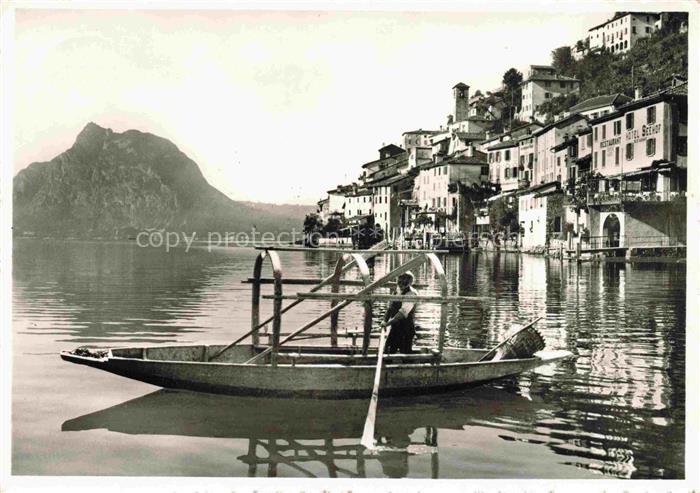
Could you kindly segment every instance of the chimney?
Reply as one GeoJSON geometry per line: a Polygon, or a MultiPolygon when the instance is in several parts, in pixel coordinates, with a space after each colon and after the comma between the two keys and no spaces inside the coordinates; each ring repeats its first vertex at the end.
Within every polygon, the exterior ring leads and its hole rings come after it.
{"type": "Polygon", "coordinates": [[[470,143],[467,148],[467,151],[466,156],[469,157],[474,157],[474,153],[475,149],[474,145],[471,143],[470,143]]]}
{"type": "Polygon", "coordinates": [[[635,91],[634,99],[637,100],[641,99],[643,96],[642,88],[641,87],[637,87],[636,86],[635,91]]]}

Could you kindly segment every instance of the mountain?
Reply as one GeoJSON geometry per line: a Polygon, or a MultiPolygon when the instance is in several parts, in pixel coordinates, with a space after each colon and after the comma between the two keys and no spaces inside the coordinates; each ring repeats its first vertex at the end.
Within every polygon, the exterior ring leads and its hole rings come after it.
{"type": "Polygon", "coordinates": [[[45,236],[106,237],[123,237],[143,230],[152,229],[190,233],[196,231],[200,238],[210,232],[250,232],[254,226],[257,232],[290,231],[301,224],[306,213],[311,212],[315,206],[277,205],[234,201],[209,184],[196,164],[167,139],[133,129],[119,134],[90,122],[78,135],[72,147],[48,162],[33,163],[16,175],[13,181],[13,228],[16,234],[29,233],[45,236]]]}

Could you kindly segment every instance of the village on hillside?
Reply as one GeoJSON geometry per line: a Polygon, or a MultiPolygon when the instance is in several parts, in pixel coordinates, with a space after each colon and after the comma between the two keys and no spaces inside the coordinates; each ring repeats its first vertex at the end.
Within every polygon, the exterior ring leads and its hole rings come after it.
{"type": "Polygon", "coordinates": [[[504,74],[502,87],[482,92],[461,81],[452,87],[453,108],[445,123],[434,129],[404,130],[401,145],[382,145],[377,159],[360,165],[358,181],[333,187],[318,203],[318,212],[306,217],[304,228],[309,245],[353,244],[362,249],[384,238],[402,248],[440,248],[464,251],[477,248],[558,255],[661,256],[685,256],[686,235],[687,139],[687,72],[668,74],[653,84],[643,74],[651,69],[632,65],[629,78],[614,81],[616,92],[581,91],[587,81],[561,72],[563,66],[609,59],[611,63],[624,64],[627,56],[638,45],[687,32],[687,21],[672,14],[644,12],[619,12],[603,24],[591,27],[585,40],[554,50],[552,66],[531,65],[525,75],[512,68],[504,74]]]}

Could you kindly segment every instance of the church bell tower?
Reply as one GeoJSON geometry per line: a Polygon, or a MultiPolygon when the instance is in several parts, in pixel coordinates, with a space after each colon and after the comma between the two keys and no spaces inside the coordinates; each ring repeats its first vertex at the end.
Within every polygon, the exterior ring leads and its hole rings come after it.
{"type": "Polygon", "coordinates": [[[469,110],[469,86],[461,82],[453,86],[453,94],[455,107],[454,114],[454,122],[459,122],[467,119],[469,110]]]}

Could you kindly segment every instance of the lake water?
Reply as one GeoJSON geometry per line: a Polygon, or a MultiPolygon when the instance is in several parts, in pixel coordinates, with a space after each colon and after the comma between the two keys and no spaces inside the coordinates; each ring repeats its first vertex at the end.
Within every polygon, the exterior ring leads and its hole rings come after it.
{"type": "MultiPolygon", "coordinates": [[[[464,302],[449,309],[448,345],[479,348],[495,344],[511,324],[545,316],[538,325],[550,348],[571,350],[577,359],[481,387],[437,396],[380,399],[376,435],[393,450],[376,455],[363,454],[359,441],[367,408],[366,400],[319,401],[242,398],[163,390],[97,370],[61,361],[57,352],[79,346],[108,347],[165,344],[226,343],[249,329],[250,287],[239,281],[251,276],[255,250],[239,248],[162,251],[126,243],[16,240],[13,245],[13,402],[12,471],[14,475],[213,476],[481,478],[684,478],[686,265],[564,263],[533,256],[478,254],[443,258],[452,293],[488,297],[484,303],[464,302]]],[[[282,252],[285,277],[324,277],[332,271],[335,254],[318,252],[282,252]]],[[[283,330],[295,328],[328,307],[326,303],[306,302],[285,316],[283,330]]],[[[418,322],[428,332],[438,327],[436,306],[419,305],[418,322]]],[[[353,307],[341,317],[341,327],[362,326],[361,309],[353,307]]],[[[417,282],[429,285],[422,292],[436,291],[429,267],[417,270],[417,282]]],[[[382,257],[373,267],[377,276],[402,259],[382,257]]]]}

